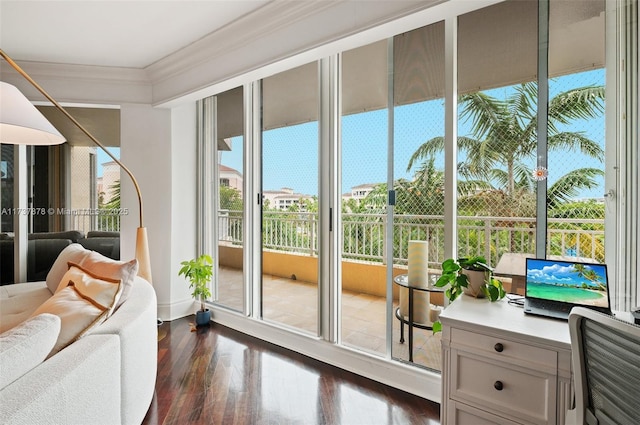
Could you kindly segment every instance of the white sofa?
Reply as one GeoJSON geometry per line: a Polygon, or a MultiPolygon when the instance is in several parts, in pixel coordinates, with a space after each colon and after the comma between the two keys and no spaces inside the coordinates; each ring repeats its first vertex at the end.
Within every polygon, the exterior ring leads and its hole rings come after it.
{"type": "MultiPolygon", "coordinates": [[[[54,354],[37,363],[34,367],[0,389],[0,424],[140,424],[144,418],[153,398],[157,368],[157,303],[155,293],[151,285],[140,277],[134,276],[125,300],[104,322],[92,328],[90,332],[54,354]]],[[[0,336],[30,332],[29,324],[48,319],[48,325],[60,327],[61,320],[56,316],[46,314],[26,319],[34,314],[42,303],[53,297],[49,281],[24,283],[0,287],[0,329],[11,327],[0,336]]],[[[0,375],[5,376],[14,366],[0,363],[0,368],[6,368],[0,375]]],[[[25,359],[38,350],[25,350],[25,359]]],[[[18,362],[17,373],[23,373],[18,370],[28,362],[18,362]]],[[[70,250],[81,250],[74,244],[70,250]]],[[[0,343],[0,351],[6,351],[0,343]]],[[[56,267],[54,263],[50,277],[56,267]]]]}

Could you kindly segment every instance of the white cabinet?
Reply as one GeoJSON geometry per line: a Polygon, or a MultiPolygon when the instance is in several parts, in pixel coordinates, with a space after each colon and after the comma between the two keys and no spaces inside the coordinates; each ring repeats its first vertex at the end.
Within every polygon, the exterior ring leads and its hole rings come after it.
{"type": "Polygon", "coordinates": [[[462,296],[444,310],[440,319],[443,326],[442,341],[443,357],[442,381],[443,389],[441,417],[442,424],[563,424],[565,412],[572,398],[571,387],[570,340],[567,322],[525,315],[520,307],[509,305],[506,300],[491,303],[487,300],[462,296]]]}

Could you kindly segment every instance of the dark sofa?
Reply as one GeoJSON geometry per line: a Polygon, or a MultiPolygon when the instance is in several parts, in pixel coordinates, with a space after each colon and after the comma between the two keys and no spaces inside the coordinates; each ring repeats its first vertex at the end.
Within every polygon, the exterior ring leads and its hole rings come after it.
{"type": "Polygon", "coordinates": [[[87,249],[95,251],[105,256],[116,260],[120,260],[120,241],[119,237],[88,237],[79,240],[79,243],[87,249]]]}
{"type": "MultiPolygon", "coordinates": [[[[33,233],[28,235],[27,268],[27,282],[44,281],[50,269],[59,254],[64,248],[72,243],[79,243],[88,249],[96,251],[110,258],[120,260],[120,245],[119,232],[105,232],[91,231],[85,236],[83,232],[75,230],[61,232],[33,233]]],[[[14,284],[14,247],[12,235],[2,234],[0,238],[0,285],[14,284]]]]}

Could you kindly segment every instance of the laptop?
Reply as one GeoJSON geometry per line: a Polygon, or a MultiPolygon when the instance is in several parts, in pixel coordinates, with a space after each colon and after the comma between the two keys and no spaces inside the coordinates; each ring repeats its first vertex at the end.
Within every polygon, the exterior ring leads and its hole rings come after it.
{"type": "Polygon", "coordinates": [[[524,309],[525,313],[567,320],[572,307],[577,306],[590,308],[611,315],[609,288],[607,277],[607,270],[605,264],[590,263],[575,261],[527,258],[526,263],[525,292],[525,300],[524,309]]]}

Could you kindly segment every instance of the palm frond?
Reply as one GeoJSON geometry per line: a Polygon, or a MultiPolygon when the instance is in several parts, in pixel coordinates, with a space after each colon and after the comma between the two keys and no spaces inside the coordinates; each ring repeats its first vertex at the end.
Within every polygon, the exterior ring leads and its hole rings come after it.
{"type": "Polygon", "coordinates": [[[568,201],[579,194],[582,189],[592,189],[598,186],[597,177],[604,177],[604,170],[593,168],[580,168],[569,172],[558,179],[554,184],[550,186],[547,192],[547,204],[549,208],[553,208],[559,204],[568,201]]]}
{"type": "Polygon", "coordinates": [[[510,114],[519,127],[524,128],[536,117],[537,111],[537,84],[532,82],[526,82],[515,87],[515,93],[508,98],[507,103],[510,114]]]}
{"type": "Polygon", "coordinates": [[[521,190],[533,191],[535,188],[535,184],[532,178],[532,169],[521,162],[514,163],[514,173],[515,187],[521,190]]]}
{"type": "Polygon", "coordinates": [[[444,150],[444,137],[439,136],[431,139],[421,144],[418,148],[412,155],[409,160],[408,165],[406,171],[409,171],[413,168],[414,164],[428,157],[431,157],[444,150]]]}
{"type": "Polygon", "coordinates": [[[463,162],[459,162],[457,168],[458,175],[463,179],[468,180],[489,180],[490,178],[489,172],[490,170],[489,168],[477,167],[476,164],[471,163],[468,161],[463,162]]]}
{"type": "Polygon", "coordinates": [[[604,159],[605,153],[599,144],[583,135],[581,132],[562,132],[549,137],[548,140],[548,144],[549,150],[570,151],[577,149],[582,153],[591,157],[599,160],[602,162],[604,159]]]}
{"type": "Polygon", "coordinates": [[[104,203],[103,208],[108,209],[117,209],[121,208],[121,184],[119,179],[109,186],[110,200],[105,205],[104,203]]]}
{"type": "Polygon", "coordinates": [[[555,122],[566,124],[575,119],[586,119],[598,117],[604,112],[604,108],[605,90],[603,86],[588,86],[586,87],[576,88],[559,94],[550,100],[548,108],[549,126],[555,128],[555,122]]]}
{"type": "MultiPolygon", "coordinates": [[[[513,167],[514,171],[515,189],[519,191],[531,191],[535,188],[532,183],[531,172],[530,168],[525,166],[522,162],[516,162],[513,167]]],[[[506,170],[495,168],[490,170],[490,178],[494,187],[499,188],[506,193],[508,193],[509,176],[506,170]]]]}
{"type": "Polygon", "coordinates": [[[491,180],[494,184],[492,185],[496,188],[500,188],[503,192],[508,185],[509,179],[508,173],[502,169],[495,168],[490,170],[490,176],[491,180]]]}
{"type": "Polygon", "coordinates": [[[467,94],[460,96],[461,109],[462,111],[460,115],[462,121],[467,121],[471,120],[473,134],[479,139],[485,138],[488,132],[503,119],[505,112],[504,102],[494,98],[482,92],[474,92],[476,93],[467,94]]]}
{"type": "Polygon", "coordinates": [[[486,175],[487,171],[488,170],[493,167],[496,162],[500,163],[504,157],[509,156],[499,148],[504,146],[499,143],[495,143],[493,139],[480,142],[478,141],[468,146],[466,150],[467,157],[466,161],[466,167],[469,171],[478,176],[486,175]]]}
{"type": "Polygon", "coordinates": [[[430,157],[421,164],[414,176],[414,184],[426,189],[427,194],[428,193],[441,189],[444,185],[444,173],[436,169],[434,157],[430,157]]]}
{"type": "MultiPolygon", "coordinates": [[[[469,198],[470,205],[477,202],[483,196],[493,196],[511,204],[500,207],[515,212],[530,209],[531,199],[535,199],[536,182],[532,178],[530,166],[525,166],[531,158],[535,158],[537,147],[537,83],[531,82],[513,86],[512,94],[502,101],[482,92],[473,93],[460,96],[460,120],[471,123],[471,135],[457,138],[457,147],[464,161],[457,165],[459,195],[469,198]]],[[[548,126],[548,151],[574,152],[603,161],[604,151],[600,143],[590,139],[583,133],[564,131],[563,126],[570,124],[576,120],[597,118],[604,110],[604,86],[587,86],[563,92],[551,99],[548,106],[549,113],[548,126]]],[[[548,194],[550,205],[568,200],[578,195],[582,189],[594,188],[603,170],[590,168],[571,171],[549,187],[548,194]]],[[[445,145],[444,137],[436,137],[424,143],[411,157],[407,170],[422,162],[414,177],[427,186],[435,185],[436,181],[432,163],[425,160],[443,152],[445,145]]]]}

